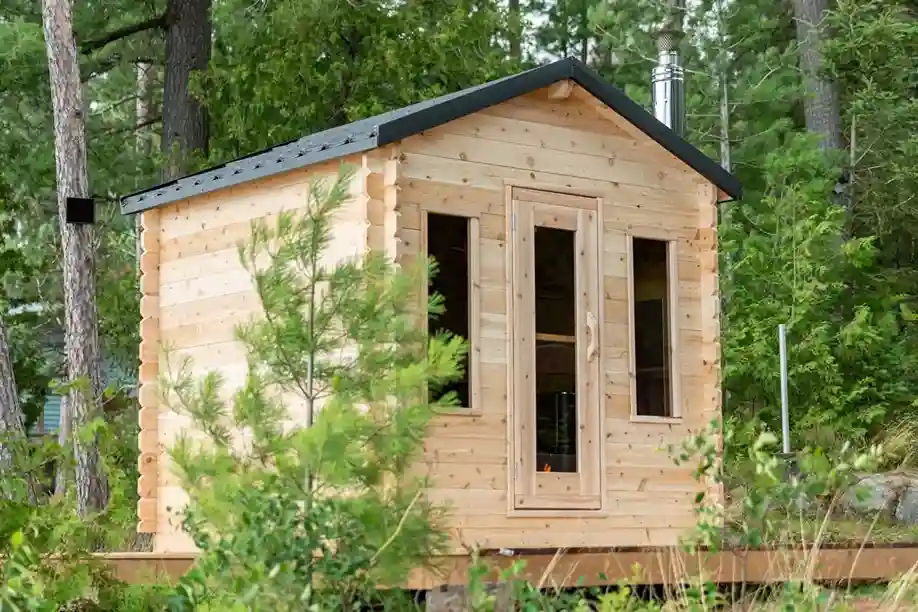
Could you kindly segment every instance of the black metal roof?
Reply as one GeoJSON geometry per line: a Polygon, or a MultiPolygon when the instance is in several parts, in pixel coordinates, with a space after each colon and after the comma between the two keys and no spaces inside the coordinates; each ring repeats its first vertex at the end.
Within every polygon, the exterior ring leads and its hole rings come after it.
{"type": "Polygon", "coordinates": [[[714,184],[733,199],[739,199],[743,191],[740,182],[718,164],[663,124],[652,115],[577,59],[570,57],[510,76],[317,133],[160,185],[124,196],[121,201],[122,213],[131,214],[230,186],[383,146],[565,79],[571,79],[714,184]]]}

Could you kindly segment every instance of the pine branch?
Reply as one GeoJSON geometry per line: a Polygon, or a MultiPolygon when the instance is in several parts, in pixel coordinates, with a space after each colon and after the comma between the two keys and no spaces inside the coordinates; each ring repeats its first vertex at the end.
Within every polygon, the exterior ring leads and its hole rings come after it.
{"type": "MultiPolygon", "coordinates": [[[[103,61],[99,61],[96,65],[91,66],[87,69],[85,66],[81,68],[81,83],[86,83],[99,76],[106,74],[120,65],[124,58],[119,54],[112,54],[103,61]]],[[[158,59],[147,57],[138,57],[130,60],[131,63],[135,65],[139,63],[156,64],[161,65],[162,61],[158,59]]]]}
{"type": "Polygon", "coordinates": [[[79,45],[79,49],[81,53],[88,54],[98,50],[106,46],[111,43],[144,31],[160,28],[164,28],[166,24],[166,14],[164,13],[144,21],[128,25],[108,33],[98,38],[89,40],[84,42],[79,45]]]}
{"type": "Polygon", "coordinates": [[[101,133],[104,136],[110,136],[116,134],[132,133],[145,128],[156,124],[162,122],[162,116],[158,115],[136,124],[133,124],[129,127],[114,128],[101,133]]]}

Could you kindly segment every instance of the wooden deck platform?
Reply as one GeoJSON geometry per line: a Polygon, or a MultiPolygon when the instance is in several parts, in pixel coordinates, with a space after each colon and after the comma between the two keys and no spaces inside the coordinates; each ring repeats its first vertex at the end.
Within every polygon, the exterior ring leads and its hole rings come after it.
{"type": "MultiPolygon", "coordinates": [[[[683,581],[696,581],[700,578],[720,584],[737,583],[771,583],[804,578],[818,582],[891,581],[918,568],[918,544],[894,546],[864,546],[822,548],[817,551],[802,549],[728,551],[716,553],[704,552],[692,556],[669,548],[630,550],[595,550],[587,549],[515,551],[504,555],[497,551],[482,551],[482,556],[496,568],[505,569],[521,559],[526,559],[525,576],[532,582],[546,587],[575,585],[596,586],[627,581],[633,584],[671,584],[683,581]],[[640,566],[643,573],[635,578],[635,566],[640,566]]],[[[192,566],[195,556],[191,554],[145,553],[109,553],[97,555],[111,564],[118,578],[130,582],[143,582],[157,574],[177,579],[192,566]]],[[[426,590],[445,585],[465,585],[470,558],[466,556],[450,556],[441,558],[439,573],[416,572],[406,586],[411,589],[426,590]]]]}

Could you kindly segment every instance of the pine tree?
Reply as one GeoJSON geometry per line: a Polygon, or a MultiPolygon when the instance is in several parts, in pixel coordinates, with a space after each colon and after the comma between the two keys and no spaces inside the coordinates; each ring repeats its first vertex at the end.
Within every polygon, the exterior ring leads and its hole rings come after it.
{"type": "MultiPolygon", "coordinates": [[[[332,232],[331,218],[347,197],[350,173],[344,170],[330,187],[318,182],[311,187],[305,212],[282,214],[273,228],[262,222],[254,223],[251,241],[239,248],[243,264],[251,272],[265,315],[237,328],[249,356],[249,375],[228,406],[221,398],[222,379],[214,372],[195,382],[186,367],[165,381],[169,401],[189,414],[207,439],[201,447],[182,437],[171,452],[191,501],[185,513],[185,527],[204,554],[198,568],[184,581],[185,603],[198,605],[204,600],[222,610],[248,601],[253,611],[305,609],[304,601],[325,602],[321,609],[348,609],[380,584],[398,584],[412,568],[423,566],[445,541],[438,527],[440,511],[424,500],[425,482],[414,469],[430,417],[457,401],[451,394],[431,406],[426,389],[455,379],[465,348],[464,339],[442,335],[430,338],[419,321],[417,291],[430,269],[399,270],[381,254],[373,253],[328,267],[322,263],[332,232]],[[234,591],[237,578],[249,593],[234,591]]],[[[432,313],[442,311],[442,299],[434,296],[428,305],[432,313]]]]}
{"type": "MultiPolygon", "coordinates": [[[[13,474],[15,462],[10,442],[23,443],[26,437],[23,413],[17,390],[6,326],[3,313],[0,313],[0,474],[7,483],[25,482],[26,498],[33,504],[37,501],[36,485],[31,474],[13,474]]],[[[4,495],[9,497],[11,493],[5,490],[4,495]]]]}
{"type": "MultiPolygon", "coordinates": [[[[87,198],[90,194],[86,150],[85,115],[76,44],[73,36],[70,0],[44,0],[43,5],[43,22],[47,49],[53,107],[59,219],[63,254],[64,298],[66,322],[66,342],[68,378],[71,386],[66,404],[71,414],[73,430],[77,431],[101,414],[102,381],[95,271],[95,232],[92,224],[73,225],[66,221],[67,198],[87,198]]],[[[74,446],[78,513],[83,516],[103,509],[108,502],[109,490],[99,451],[97,433],[85,440],[77,437],[74,446]]]]}

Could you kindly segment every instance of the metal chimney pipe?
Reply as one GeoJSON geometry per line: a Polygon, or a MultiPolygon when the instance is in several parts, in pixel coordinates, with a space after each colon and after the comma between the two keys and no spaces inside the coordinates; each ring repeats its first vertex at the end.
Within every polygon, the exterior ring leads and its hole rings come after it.
{"type": "Polygon", "coordinates": [[[658,55],[658,62],[652,73],[652,102],[655,117],[680,136],[685,134],[685,110],[684,71],[680,64],[678,46],[684,34],[682,23],[685,11],[685,0],[668,0],[663,24],[656,36],[658,55]]]}

